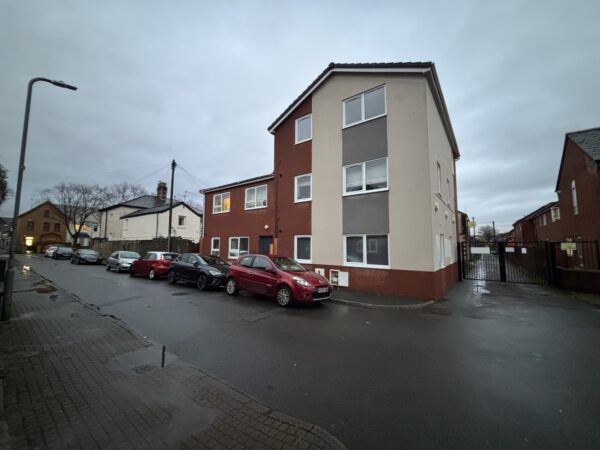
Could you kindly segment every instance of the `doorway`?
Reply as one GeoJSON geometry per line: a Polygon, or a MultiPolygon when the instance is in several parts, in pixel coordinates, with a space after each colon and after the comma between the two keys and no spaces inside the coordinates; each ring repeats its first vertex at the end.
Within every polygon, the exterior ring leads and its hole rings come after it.
{"type": "Polygon", "coordinates": [[[259,254],[270,255],[272,252],[273,236],[259,236],[259,254]]]}

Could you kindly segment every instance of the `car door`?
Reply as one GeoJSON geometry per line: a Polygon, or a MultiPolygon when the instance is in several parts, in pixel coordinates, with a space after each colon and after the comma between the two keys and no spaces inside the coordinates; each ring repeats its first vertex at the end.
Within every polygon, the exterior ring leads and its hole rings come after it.
{"type": "Polygon", "coordinates": [[[171,265],[170,269],[174,274],[176,278],[180,280],[184,280],[185,279],[184,274],[184,270],[183,266],[186,255],[182,254],[183,255],[180,255],[175,259],[171,265]]]}
{"type": "Polygon", "coordinates": [[[180,263],[180,270],[182,274],[182,278],[187,281],[194,281],[193,272],[193,265],[194,259],[193,255],[185,254],[180,263]]]}
{"type": "Polygon", "coordinates": [[[267,258],[260,256],[256,256],[252,264],[252,271],[251,278],[256,292],[263,295],[274,296],[277,284],[277,277],[273,265],[267,258]]]}
{"type": "Polygon", "coordinates": [[[239,275],[237,281],[240,288],[251,292],[255,292],[252,289],[252,284],[250,280],[251,276],[253,256],[245,256],[247,257],[242,257],[237,265],[237,271],[239,275]]]}

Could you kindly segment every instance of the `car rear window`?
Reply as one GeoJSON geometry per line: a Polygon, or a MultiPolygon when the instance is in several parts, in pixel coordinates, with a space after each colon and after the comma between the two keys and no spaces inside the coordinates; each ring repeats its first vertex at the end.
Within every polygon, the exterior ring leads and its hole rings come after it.
{"type": "Polygon", "coordinates": [[[89,249],[81,249],[80,252],[82,254],[95,254],[97,253],[93,250],[89,249]]]}
{"type": "Polygon", "coordinates": [[[165,253],[162,255],[162,259],[167,260],[173,261],[173,260],[177,258],[178,254],[174,253],[165,253]]]}
{"type": "Polygon", "coordinates": [[[123,251],[125,252],[120,252],[120,257],[122,258],[139,259],[140,257],[140,256],[138,253],[134,252],[123,251]]]}

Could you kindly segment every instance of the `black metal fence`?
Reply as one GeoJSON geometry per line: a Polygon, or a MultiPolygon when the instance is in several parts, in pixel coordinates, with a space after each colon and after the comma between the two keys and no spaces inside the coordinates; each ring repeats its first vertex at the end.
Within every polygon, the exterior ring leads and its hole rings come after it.
{"type": "Polygon", "coordinates": [[[461,274],[464,279],[521,283],[534,284],[551,284],[576,290],[580,287],[587,292],[600,293],[600,249],[597,241],[578,241],[574,242],[464,242],[459,244],[461,274]]]}

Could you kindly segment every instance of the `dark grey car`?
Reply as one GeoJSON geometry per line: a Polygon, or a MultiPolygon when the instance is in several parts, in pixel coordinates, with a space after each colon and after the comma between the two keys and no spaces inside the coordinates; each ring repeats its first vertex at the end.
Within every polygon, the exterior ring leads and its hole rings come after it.
{"type": "Polygon", "coordinates": [[[56,260],[61,259],[70,259],[72,254],[73,254],[73,250],[71,247],[59,246],[54,252],[51,257],[56,260]]]}
{"type": "Polygon", "coordinates": [[[90,249],[81,249],[74,251],[71,257],[71,263],[82,264],[102,264],[102,259],[98,252],[94,250],[90,249]]]}

